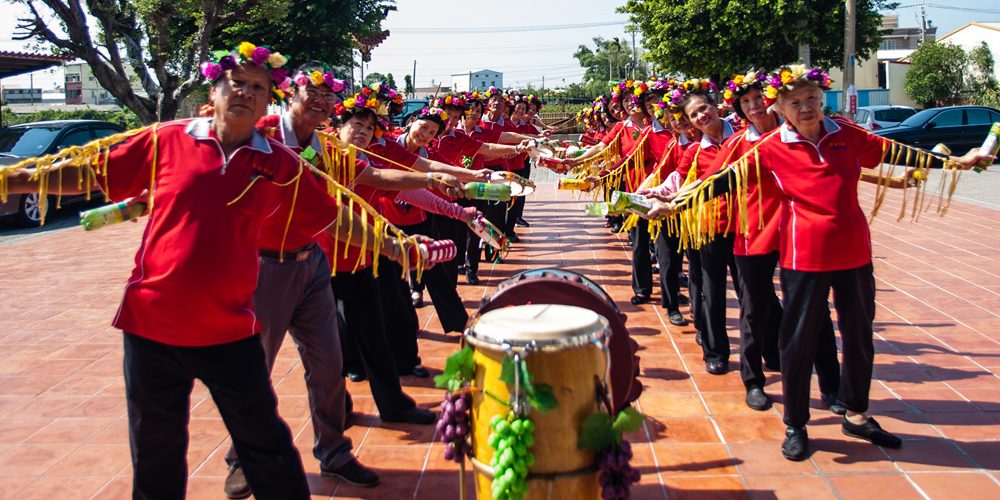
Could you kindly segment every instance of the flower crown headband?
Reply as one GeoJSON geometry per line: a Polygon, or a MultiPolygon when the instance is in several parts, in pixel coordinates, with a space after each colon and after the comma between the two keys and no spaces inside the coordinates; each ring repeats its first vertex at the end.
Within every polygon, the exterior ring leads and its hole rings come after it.
{"type": "Polygon", "coordinates": [[[768,86],[765,90],[765,97],[774,100],[781,93],[794,90],[798,83],[810,82],[816,85],[823,90],[830,90],[833,81],[828,74],[819,68],[808,68],[804,65],[800,64],[780,68],[774,75],[773,73],[768,81],[768,86]]]}
{"type": "Polygon", "coordinates": [[[494,86],[490,86],[488,90],[487,90],[482,94],[484,98],[488,100],[494,96],[500,96],[506,100],[510,100],[506,95],[503,90],[494,86]]]}
{"type": "Polygon", "coordinates": [[[421,109],[420,116],[423,117],[436,117],[447,124],[449,117],[447,112],[443,109],[439,107],[432,107],[428,108],[426,107],[421,109]]]}
{"type": "Polygon", "coordinates": [[[752,88],[756,88],[763,91],[764,87],[768,84],[769,76],[766,72],[754,70],[751,70],[746,73],[736,75],[727,83],[722,95],[725,102],[731,104],[741,95],[745,93],[752,88]]]}
{"type": "Polygon", "coordinates": [[[467,100],[466,96],[462,94],[456,95],[449,95],[439,98],[433,100],[432,105],[434,107],[442,108],[448,106],[464,109],[467,105],[467,100]]]}
{"type": "Polygon", "coordinates": [[[621,102],[621,96],[627,93],[632,92],[635,87],[635,82],[631,80],[625,80],[615,85],[611,86],[610,90],[611,98],[611,102],[621,102]]]}
{"type": "Polygon", "coordinates": [[[335,107],[335,111],[337,115],[342,115],[345,111],[355,107],[366,108],[370,108],[379,116],[388,116],[390,113],[390,104],[403,105],[403,97],[393,88],[387,85],[380,83],[376,83],[370,86],[365,86],[357,93],[351,97],[346,99],[335,107]]]}
{"type": "Polygon", "coordinates": [[[685,97],[693,93],[712,94],[717,93],[717,86],[708,79],[692,79],[680,83],[671,91],[664,96],[665,100],[669,95],[669,103],[675,118],[680,119],[683,113],[680,106],[685,97]]]}
{"type": "Polygon", "coordinates": [[[221,50],[212,52],[212,59],[201,63],[199,67],[201,74],[212,84],[216,83],[226,70],[232,70],[248,62],[269,69],[274,83],[273,88],[272,100],[284,99],[286,93],[291,85],[291,81],[288,77],[288,71],[282,67],[289,61],[285,56],[264,46],[257,46],[249,42],[244,41],[230,51],[221,50]]]}
{"type": "Polygon", "coordinates": [[[331,89],[334,93],[342,93],[346,88],[346,81],[338,79],[330,72],[324,69],[323,73],[319,69],[311,71],[307,74],[301,71],[297,72],[293,80],[296,85],[301,86],[305,86],[311,83],[315,86],[325,85],[331,89]]]}

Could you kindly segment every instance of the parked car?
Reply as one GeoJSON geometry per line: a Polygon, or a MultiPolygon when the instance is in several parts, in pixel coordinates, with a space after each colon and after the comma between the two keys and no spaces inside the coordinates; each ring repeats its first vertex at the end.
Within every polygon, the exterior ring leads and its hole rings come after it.
{"type": "Polygon", "coordinates": [[[876,106],[869,106],[859,107],[855,116],[855,121],[860,125],[870,130],[876,130],[897,125],[917,112],[914,108],[906,106],[890,105],[878,105],[876,106]]]}
{"type": "Polygon", "coordinates": [[[401,127],[407,125],[412,117],[417,113],[419,113],[422,108],[427,107],[429,103],[429,99],[406,99],[403,106],[403,110],[392,117],[392,122],[394,126],[401,127]]]}
{"type": "Polygon", "coordinates": [[[963,155],[972,148],[980,146],[987,135],[992,123],[1000,121],[1000,110],[981,106],[950,106],[923,110],[906,119],[897,126],[876,130],[875,134],[924,149],[931,149],[939,143],[945,144],[955,155],[963,155]]]}
{"type": "MultiPolygon", "coordinates": [[[[0,165],[9,165],[17,163],[26,158],[51,154],[70,146],[82,145],[95,139],[122,132],[124,128],[114,123],[91,120],[61,120],[29,123],[0,128],[0,165]]],[[[33,227],[40,225],[42,214],[37,193],[21,195],[10,195],[6,203],[0,203],[0,217],[14,217],[17,223],[24,226],[33,227]]],[[[86,195],[62,196],[61,205],[78,203],[86,199],[86,195]]],[[[50,195],[48,209],[55,206],[56,196],[50,195]]]]}

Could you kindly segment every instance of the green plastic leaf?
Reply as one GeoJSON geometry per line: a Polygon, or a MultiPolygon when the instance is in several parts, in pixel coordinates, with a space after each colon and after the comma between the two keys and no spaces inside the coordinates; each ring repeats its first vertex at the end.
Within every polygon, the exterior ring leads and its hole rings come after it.
{"type": "Polygon", "coordinates": [[[528,369],[526,361],[520,364],[521,378],[520,383],[521,381],[522,386],[526,387],[528,392],[533,392],[533,378],[528,369]]]}
{"type": "Polygon", "coordinates": [[[597,412],[587,417],[583,423],[580,435],[578,441],[578,448],[581,449],[589,448],[595,451],[602,451],[610,447],[615,441],[615,433],[612,427],[610,416],[602,412],[597,412]]]}
{"type": "Polygon", "coordinates": [[[434,377],[435,386],[439,388],[445,388],[453,392],[461,387],[464,382],[471,381],[474,376],[475,368],[473,357],[474,352],[470,346],[466,346],[462,349],[452,354],[447,358],[445,368],[443,373],[434,377]]]}
{"type": "Polygon", "coordinates": [[[502,362],[502,367],[500,380],[506,383],[511,391],[512,391],[515,384],[515,368],[513,359],[509,357],[505,357],[502,362]]]}
{"type": "Polygon", "coordinates": [[[541,412],[545,413],[553,409],[557,408],[558,404],[551,386],[547,384],[538,384],[533,387],[533,393],[528,395],[528,401],[530,405],[541,412]]]}
{"type": "Polygon", "coordinates": [[[644,416],[632,407],[629,407],[618,413],[612,425],[612,427],[620,439],[623,433],[635,431],[641,427],[644,416]]]}

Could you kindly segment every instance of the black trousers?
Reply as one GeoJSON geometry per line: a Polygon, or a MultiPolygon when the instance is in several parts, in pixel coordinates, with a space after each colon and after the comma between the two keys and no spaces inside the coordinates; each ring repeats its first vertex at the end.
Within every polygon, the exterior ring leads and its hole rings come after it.
{"type": "Polygon", "coordinates": [[[180,347],[167,345],[127,333],[123,335],[124,355],[123,359],[133,472],[133,499],[180,499],[186,496],[188,432],[190,397],[195,378],[201,380],[209,390],[231,436],[247,479],[257,499],[309,499],[310,492],[301,461],[287,426],[277,414],[277,400],[272,388],[262,344],[257,336],[230,343],[204,347],[180,347]]]}
{"type": "MultiPolygon", "coordinates": [[[[482,212],[486,220],[490,221],[494,226],[503,230],[505,222],[507,204],[503,202],[480,200],[476,200],[474,205],[482,212]]],[[[478,273],[480,263],[483,251],[480,247],[480,243],[481,239],[469,230],[469,237],[467,246],[466,261],[467,269],[473,273],[478,273]]]]}
{"type": "MultiPolygon", "coordinates": [[[[523,216],[524,209],[526,200],[524,196],[520,196],[512,199],[511,206],[506,215],[506,223],[504,227],[505,234],[512,234],[515,230],[516,220],[523,216]]],[[[530,159],[525,159],[523,169],[512,172],[525,178],[530,178],[530,159]]]]}
{"type": "Polygon", "coordinates": [[[403,270],[401,265],[385,257],[379,256],[378,286],[386,324],[386,334],[398,375],[410,374],[421,362],[418,352],[417,338],[419,331],[419,321],[410,297],[409,285],[403,277],[403,270]]]}
{"type": "Polygon", "coordinates": [[[635,228],[630,230],[632,243],[632,288],[635,295],[641,295],[650,296],[652,292],[652,268],[650,248],[650,235],[648,229],[648,221],[640,218],[635,228]]]}
{"type": "Polygon", "coordinates": [[[700,250],[688,249],[686,253],[688,264],[688,289],[690,297],[690,308],[692,318],[697,335],[701,335],[703,321],[702,320],[703,297],[701,256],[700,250]]]}
{"type": "MultiPolygon", "coordinates": [[[[441,263],[423,271],[421,280],[417,280],[417,274],[414,270],[410,273],[411,283],[425,285],[428,289],[439,320],[445,333],[463,331],[469,318],[461,298],[457,291],[457,268],[453,261],[441,263]],[[456,268],[453,272],[450,268],[456,268]]],[[[429,235],[440,240],[442,236],[433,226],[432,221],[429,219],[417,225],[399,227],[407,234],[418,234],[429,235]]],[[[447,219],[442,216],[435,216],[439,219],[447,219]]],[[[407,292],[407,302],[409,297],[407,292]]]]}
{"type": "Polygon", "coordinates": [[[661,305],[669,312],[679,311],[679,305],[678,301],[680,285],[679,275],[683,261],[683,255],[678,251],[679,241],[678,237],[668,236],[665,228],[663,228],[654,243],[654,247],[656,258],[659,268],[659,278],[661,294],[661,305]]]}
{"type": "Polygon", "coordinates": [[[707,361],[728,361],[730,349],[726,326],[726,271],[728,267],[735,288],[739,298],[738,275],[733,254],[734,234],[718,235],[712,242],[702,246],[700,250],[702,274],[702,320],[701,327],[703,358],[707,361]]]}
{"type": "Polygon", "coordinates": [[[353,273],[338,272],[331,280],[343,326],[340,330],[345,370],[366,373],[375,403],[381,415],[397,415],[415,406],[415,402],[402,391],[386,331],[385,317],[377,284],[370,267],[353,273]]]}
{"type": "MultiPolygon", "coordinates": [[[[739,279],[740,297],[741,375],[746,389],[754,386],[763,387],[766,381],[761,361],[772,367],[780,367],[780,351],[778,347],[778,334],[783,315],[783,309],[775,291],[773,276],[779,257],[778,251],[767,255],[735,256],[739,279]]],[[[825,394],[838,393],[840,370],[835,336],[830,315],[826,313],[819,334],[816,357],[814,365],[821,391],[825,394]]]]}
{"type": "Polygon", "coordinates": [[[842,271],[806,272],[782,269],[780,274],[783,297],[784,314],[779,333],[779,345],[781,349],[782,386],[785,405],[785,425],[799,427],[806,425],[809,419],[810,372],[816,355],[824,318],[829,316],[828,298],[831,288],[843,345],[843,361],[838,399],[849,411],[864,412],[868,410],[870,389],[874,358],[873,325],[875,310],[875,286],[872,263],[861,267],[842,271]]]}

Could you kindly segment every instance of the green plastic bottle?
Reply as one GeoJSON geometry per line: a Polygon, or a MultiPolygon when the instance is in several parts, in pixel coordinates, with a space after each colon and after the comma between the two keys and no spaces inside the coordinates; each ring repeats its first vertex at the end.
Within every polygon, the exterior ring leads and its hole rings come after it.
{"type": "Polygon", "coordinates": [[[511,186],[504,184],[497,184],[477,182],[470,182],[465,185],[465,198],[472,199],[498,201],[509,201],[511,198],[511,186]]]}
{"type": "Polygon", "coordinates": [[[99,229],[106,226],[120,223],[137,218],[143,215],[147,208],[147,203],[137,203],[130,205],[125,201],[117,203],[110,204],[80,213],[80,223],[86,231],[91,231],[99,229]]]}

